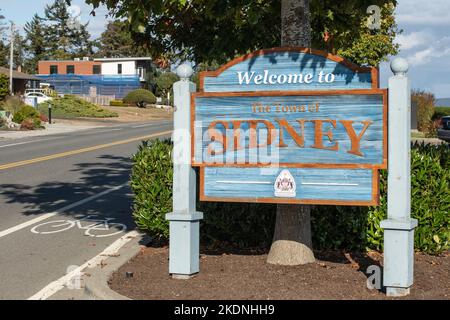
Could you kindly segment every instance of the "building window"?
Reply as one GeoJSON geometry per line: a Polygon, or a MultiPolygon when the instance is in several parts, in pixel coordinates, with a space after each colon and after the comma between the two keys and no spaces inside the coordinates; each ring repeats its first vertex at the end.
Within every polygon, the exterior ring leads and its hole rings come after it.
{"type": "Polygon", "coordinates": [[[66,68],[66,73],[69,74],[74,74],[75,72],[75,70],[74,65],[67,65],[66,68]]]}
{"type": "Polygon", "coordinates": [[[93,74],[101,74],[101,66],[99,65],[93,65],[93,74]]]}
{"type": "Polygon", "coordinates": [[[56,65],[51,65],[50,68],[50,74],[58,74],[58,66],[56,65]]]}
{"type": "Polygon", "coordinates": [[[143,67],[138,67],[138,69],[137,69],[139,77],[143,79],[144,77],[144,71],[143,67]]]}
{"type": "Polygon", "coordinates": [[[118,64],[118,74],[122,74],[122,64],[118,64]]]}

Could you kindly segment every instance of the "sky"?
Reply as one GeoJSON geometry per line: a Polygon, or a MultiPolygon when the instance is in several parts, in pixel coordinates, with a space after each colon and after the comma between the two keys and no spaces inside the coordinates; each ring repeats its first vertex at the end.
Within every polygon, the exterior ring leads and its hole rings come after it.
{"type": "MultiPolygon", "coordinates": [[[[450,0],[434,0],[430,1],[418,0],[398,0],[398,5],[396,11],[396,20],[403,33],[396,38],[396,42],[401,45],[399,56],[406,58],[409,62],[410,68],[408,75],[411,79],[413,89],[414,88],[433,92],[437,98],[450,98],[450,0]]],[[[35,13],[43,15],[45,5],[53,2],[53,0],[0,0],[0,11],[7,19],[15,22],[19,28],[23,28],[24,24],[31,19],[35,13]]],[[[96,17],[90,15],[92,7],[85,4],[84,0],[73,0],[71,5],[79,7],[81,22],[85,23],[89,21],[88,29],[93,38],[99,37],[107,22],[111,18],[105,18],[107,14],[106,8],[102,7],[96,10],[96,17]]],[[[386,88],[388,79],[392,75],[388,62],[380,64],[381,86],[386,88]]]]}

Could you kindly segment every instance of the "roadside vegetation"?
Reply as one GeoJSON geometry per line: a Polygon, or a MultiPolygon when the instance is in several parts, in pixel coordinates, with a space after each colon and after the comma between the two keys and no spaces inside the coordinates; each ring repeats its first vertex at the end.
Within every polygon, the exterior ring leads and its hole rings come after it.
{"type": "MultiPolygon", "coordinates": [[[[411,166],[412,203],[411,208],[412,217],[418,220],[418,226],[415,230],[415,250],[430,254],[439,254],[450,249],[450,149],[445,145],[428,145],[416,143],[412,145],[411,166]]],[[[161,141],[157,140],[152,142],[143,142],[138,151],[133,157],[133,165],[131,179],[131,186],[135,195],[133,205],[133,216],[138,227],[156,239],[167,241],[169,233],[168,222],[164,215],[172,211],[172,182],[173,172],[171,152],[173,147],[169,140],[161,141]]],[[[383,251],[383,231],[380,227],[380,221],[387,217],[387,173],[384,169],[381,173],[381,205],[376,207],[316,206],[312,212],[313,244],[315,249],[334,249],[357,250],[373,249],[383,251]]],[[[265,204],[198,202],[198,210],[204,212],[201,229],[202,243],[208,245],[217,245],[224,243],[239,248],[257,247],[268,248],[272,240],[275,217],[276,205],[265,204]]]]}
{"type": "Polygon", "coordinates": [[[151,104],[155,104],[156,102],[156,98],[154,94],[150,91],[145,89],[138,89],[130,92],[123,98],[123,102],[127,104],[134,104],[139,107],[142,108],[146,107],[146,105],[151,104]]]}
{"type": "Polygon", "coordinates": [[[411,102],[417,104],[417,112],[418,130],[421,137],[430,138],[437,138],[437,131],[439,127],[439,120],[444,116],[450,115],[450,107],[440,106],[436,106],[436,100],[434,94],[421,90],[413,90],[411,97],[411,102]]]}
{"type": "Polygon", "coordinates": [[[444,116],[450,116],[450,106],[446,107],[442,106],[438,106],[440,107],[435,107],[435,111],[433,116],[433,120],[439,119],[443,117],[444,116]]]}
{"type": "MultiPolygon", "coordinates": [[[[41,124],[47,120],[35,109],[31,106],[25,104],[19,97],[15,96],[7,96],[0,104],[0,110],[8,112],[11,116],[10,121],[14,122],[14,128],[18,129],[27,130],[44,129],[45,127],[41,124]]],[[[2,118],[0,125],[3,129],[7,128],[7,118],[2,118]]]]}
{"type": "Polygon", "coordinates": [[[50,103],[52,110],[52,117],[59,118],[79,118],[83,117],[96,118],[102,118],[117,117],[118,115],[117,113],[106,110],[96,105],[90,103],[75,96],[71,95],[66,95],[63,97],[57,97],[50,101],[39,104],[37,108],[40,113],[46,115],[48,114],[48,106],[50,103]]]}

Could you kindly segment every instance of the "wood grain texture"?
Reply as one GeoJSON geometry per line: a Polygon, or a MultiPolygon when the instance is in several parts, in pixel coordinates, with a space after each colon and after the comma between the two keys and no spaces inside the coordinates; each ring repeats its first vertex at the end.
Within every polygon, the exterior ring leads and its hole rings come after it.
{"type": "MultiPolygon", "coordinates": [[[[229,161],[235,157],[240,157],[240,164],[259,165],[268,163],[259,159],[259,154],[270,155],[279,150],[278,158],[281,163],[290,166],[295,165],[307,167],[313,165],[330,165],[372,168],[384,168],[386,164],[387,122],[386,90],[356,90],[354,91],[339,91],[315,93],[309,96],[307,92],[298,92],[280,96],[269,92],[246,94],[233,93],[225,95],[218,95],[203,93],[193,95],[191,103],[192,113],[192,132],[193,166],[212,165],[218,165],[231,166],[236,165],[237,161],[229,161]],[[239,125],[244,133],[248,132],[249,124],[244,120],[267,120],[277,125],[277,120],[286,119],[297,132],[302,132],[298,119],[305,119],[304,134],[305,144],[304,148],[299,147],[291,135],[283,129],[283,141],[288,144],[286,148],[262,148],[246,149],[230,152],[231,147],[225,154],[208,155],[205,151],[211,143],[210,138],[205,132],[212,121],[224,121],[239,120],[243,122],[239,125]],[[325,147],[339,144],[339,149],[335,151],[311,148],[314,143],[314,125],[310,121],[315,119],[330,120],[337,120],[336,129],[327,123],[323,124],[323,131],[332,130],[332,143],[325,136],[322,143],[325,147]],[[356,156],[348,152],[351,148],[352,143],[344,126],[339,120],[352,120],[355,133],[359,133],[363,127],[363,121],[372,121],[360,141],[362,156],[356,156]],[[318,106],[318,112],[278,112],[272,107],[277,106],[308,106],[318,106]],[[252,107],[254,103],[272,106],[271,112],[253,112],[252,107]]],[[[249,142],[249,135],[243,134],[240,137],[240,144],[246,146],[249,142]]],[[[258,128],[262,135],[262,139],[266,135],[265,126],[261,123],[258,128]]],[[[278,129],[275,139],[278,143],[280,131],[278,129]]],[[[225,134],[225,127],[217,126],[225,134]]],[[[234,139],[227,139],[228,144],[232,144],[234,139]]],[[[233,127],[230,122],[229,128],[233,127]]]]}
{"type": "Polygon", "coordinates": [[[378,88],[378,70],[374,68],[360,67],[341,58],[322,51],[305,48],[293,48],[279,47],[281,48],[264,49],[238,58],[231,61],[215,71],[205,72],[200,73],[200,92],[234,92],[257,91],[288,91],[311,90],[350,89],[373,89],[378,88]],[[272,74],[305,74],[312,73],[314,81],[310,83],[258,84],[241,85],[238,81],[237,72],[253,72],[260,74],[269,69],[272,74]],[[317,82],[320,72],[331,73],[336,77],[333,83],[317,82]]]}
{"type": "Polygon", "coordinates": [[[201,174],[200,199],[206,201],[249,202],[276,203],[332,204],[339,205],[377,205],[377,193],[373,191],[377,175],[377,170],[316,169],[294,168],[288,169],[296,181],[296,198],[282,198],[274,196],[274,183],[279,173],[286,168],[217,168],[205,167],[200,170],[201,174]]]}

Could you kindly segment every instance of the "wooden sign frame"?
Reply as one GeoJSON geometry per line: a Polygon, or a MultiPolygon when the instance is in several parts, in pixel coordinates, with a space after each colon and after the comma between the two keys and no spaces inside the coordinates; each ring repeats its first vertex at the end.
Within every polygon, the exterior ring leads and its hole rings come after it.
{"type": "Polygon", "coordinates": [[[304,204],[335,205],[371,206],[379,204],[379,169],[387,169],[387,159],[388,139],[387,134],[388,90],[379,88],[379,73],[377,68],[358,66],[339,57],[320,51],[307,48],[281,48],[264,49],[232,60],[215,71],[200,72],[200,83],[199,92],[191,93],[191,158],[193,167],[199,167],[200,173],[200,201],[242,202],[304,204]],[[262,198],[246,197],[233,197],[207,196],[205,190],[205,167],[236,167],[241,168],[266,167],[268,165],[244,163],[206,163],[195,161],[195,118],[196,98],[201,97],[266,97],[289,96],[324,96],[337,95],[382,95],[383,112],[383,118],[382,122],[383,130],[382,162],[375,164],[315,163],[278,163],[274,166],[281,168],[309,168],[332,169],[366,169],[372,171],[372,182],[371,199],[360,201],[351,200],[297,199],[266,197],[262,198]],[[262,55],[281,52],[306,53],[322,57],[340,64],[358,73],[371,73],[371,88],[363,89],[313,90],[285,91],[247,91],[215,92],[205,91],[205,78],[211,78],[218,77],[224,72],[235,65],[262,55]]]}

